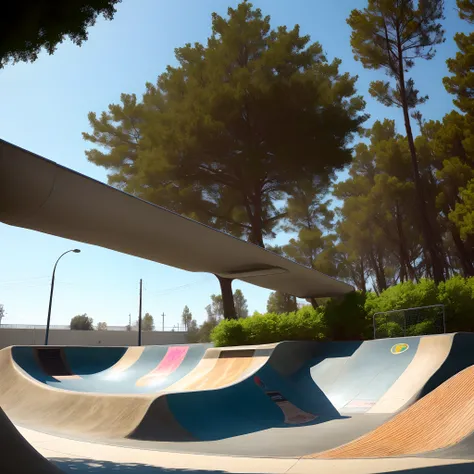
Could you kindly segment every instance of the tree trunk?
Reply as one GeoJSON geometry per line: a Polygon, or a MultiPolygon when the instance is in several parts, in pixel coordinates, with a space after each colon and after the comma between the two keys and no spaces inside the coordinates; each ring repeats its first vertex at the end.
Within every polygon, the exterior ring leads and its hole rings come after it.
{"type": "Polygon", "coordinates": [[[400,275],[400,279],[402,279],[402,275],[406,276],[408,273],[408,277],[413,281],[417,280],[414,269],[411,264],[407,247],[406,240],[404,235],[402,217],[399,211],[399,206],[397,202],[396,207],[396,223],[399,240],[400,263],[401,269],[400,275]]]}
{"type": "Polygon", "coordinates": [[[256,185],[253,195],[250,197],[246,196],[245,199],[246,205],[245,205],[251,228],[249,238],[249,242],[250,242],[263,248],[265,247],[263,239],[262,211],[261,194],[261,189],[256,185]]]}
{"type": "Polygon", "coordinates": [[[371,251],[369,256],[369,260],[371,264],[373,270],[375,274],[376,284],[378,291],[381,292],[386,289],[387,285],[386,286],[385,276],[383,270],[381,272],[381,268],[377,259],[373,252],[374,251],[371,251]]]}
{"type": "Polygon", "coordinates": [[[235,308],[233,295],[232,290],[232,279],[224,278],[217,275],[216,276],[219,280],[223,302],[224,318],[227,319],[237,319],[235,308]]]}
{"type": "Polygon", "coordinates": [[[404,72],[403,55],[399,37],[398,40],[398,48],[399,70],[398,85],[400,94],[406,132],[411,158],[416,193],[418,204],[418,208],[423,238],[429,258],[429,262],[431,265],[434,281],[438,283],[444,280],[444,276],[443,267],[440,260],[440,255],[441,251],[436,244],[437,240],[434,235],[434,230],[431,225],[427,212],[427,209],[423,186],[419,170],[417,156],[410,120],[404,77],[404,72]]]}
{"type": "Polygon", "coordinates": [[[319,306],[315,298],[311,297],[310,299],[309,297],[309,300],[311,304],[314,309],[317,309],[319,306]]]}
{"type": "Polygon", "coordinates": [[[465,277],[474,276],[474,270],[473,259],[469,250],[465,245],[460,236],[459,230],[453,224],[450,229],[453,240],[457,250],[458,256],[460,260],[463,271],[465,277]]]}

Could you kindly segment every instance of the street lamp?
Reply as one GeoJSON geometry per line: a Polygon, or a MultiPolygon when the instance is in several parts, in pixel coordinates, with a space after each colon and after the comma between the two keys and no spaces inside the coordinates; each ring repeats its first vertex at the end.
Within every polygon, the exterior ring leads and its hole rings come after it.
{"type": "Polygon", "coordinates": [[[82,252],[78,249],[73,249],[63,253],[57,260],[54,266],[53,271],[51,283],[51,287],[49,304],[47,321],[45,337],[45,345],[48,345],[49,330],[50,324],[51,313],[53,296],[55,279],[55,274],[58,263],[61,258],[68,253],[72,252],[74,253],[78,253],[82,252]]]}

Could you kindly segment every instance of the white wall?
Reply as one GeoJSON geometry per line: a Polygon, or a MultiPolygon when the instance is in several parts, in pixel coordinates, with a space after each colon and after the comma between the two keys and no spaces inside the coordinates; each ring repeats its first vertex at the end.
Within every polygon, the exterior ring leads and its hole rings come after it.
{"type": "MultiPolygon", "coordinates": [[[[87,331],[51,329],[49,335],[49,344],[54,345],[62,345],[67,346],[71,345],[84,346],[133,346],[137,345],[138,337],[138,332],[134,331],[87,331]]],[[[44,345],[45,329],[24,329],[0,328],[0,349],[13,345],[44,345]]],[[[142,331],[142,345],[180,344],[187,343],[187,334],[184,332],[174,332],[142,331]]]]}

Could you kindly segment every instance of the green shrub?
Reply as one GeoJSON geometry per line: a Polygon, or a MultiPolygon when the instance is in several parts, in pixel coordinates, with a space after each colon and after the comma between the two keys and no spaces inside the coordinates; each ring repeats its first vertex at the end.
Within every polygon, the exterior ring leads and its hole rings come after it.
{"type": "Polygon", "coordinates": [[[474,277],[466,278],[456,276],[440,284],[438,288],[438,302],[446,305],[446,323],[448,332],[463,331],[474,331],[474,277]]]}
{"type": "Polygon", "coordinates": [[[437,326],[433,320],[426,320],[413,325],[412,325],[407,328],[406,335],[409,336],[417,336],[429,334],[433,334],[437,333],[437,326]]]}
{"type": "Polygon", "coordinates": [[[285,340],[320,340],[325,338],[325,332],[320,309],[316,310],[310,307],[305,307],[296,312],[285,314],[278,314],[270,313],[262,315],[257,313],[252,316],[245,319],[221,321],[217,327],[211,332],[211,338],[214,345],[218,347],[225,346],[232,346],[246,344],[261,344],[277,342],[285,340]]]}
{"type": "Polygon", "coordinates": [[[399,337],[403,336],[403,330],[401,325],[394,321],[391,321],[380,324],[377,328],[377,338],[399,337]]]}
{"type": "Polygon", "coordinates": [[[323,314],[323,319],[326,337],[331,340],[363,340],[371,337],[372,326],[371,320],[368,317],[365,307],[366,299],[366,294],[359,292],[352,292],[347,294],[341,299],[332,299],[325,306],[323,314]]]}
{"type": "MultiPolygon", "coordinates": [[[[261,314],[257,312],[251,317],[239,320],[222,321],[211,333],[211,339],[216,346],[224,346],[271,343],[286,340],[358,340],[373,338],[372,318],[375,313],[407,308],[414,308],[442,303],[446,306],[447,324],[447,332],[462,331],[474,331],[474,277],[466,279],[456,276],[437,286],[430,279],[422,279],[419,283],[405,282],[389,288],[380,294],[355,292],[347,294],[342,298],[328,300],[326,304],[316,309],[306,306],[295,312],[287,314],[261,314]]],[[[383,316],[379,317],[377,323],[377,337],[400,337],[404,335],[404,323],[403,312],[399,312],[399,321],[395,312],[392,320],[388,320],[383,316]]],[[[439,333],[438,310],[423,312],[424,321],[406,327],[406,336],[439,333]]]]}
{"type": "Polygon", "coordinates": [[[432,305],[438,303],[438,290],[433,280],[423,279],[417,284],[410,281],[401,283],[391,287],[384,291],[378,296],[372,292],[367,295],[365,306],[368,316],[378,312],[383,312],[398,309],[409,308],[432,305]]]}

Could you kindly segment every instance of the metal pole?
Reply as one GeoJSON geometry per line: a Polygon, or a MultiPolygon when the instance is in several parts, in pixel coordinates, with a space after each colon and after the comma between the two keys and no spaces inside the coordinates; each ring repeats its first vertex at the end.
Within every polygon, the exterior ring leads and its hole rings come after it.
{"type": "Polygon", "coordinates": [[[164,323],[165,315],[166,314],[162,313],[162,330],[164,333],[164,323]]]}
{"type": "Polygon", "coordinates": [[[140,279],[140,283],[139,300],[139,309],[138,328],[138,346],[141,346],[141,341],[142,321],[142,279],[140,279]]]}
{"type": "Polygon", "coordinates": [[[73,249],[65,252],[58,258],[54,266],[53,271],[51,283],[50,295],[48,311],[47,322],[45,336],[45,345],[48,345],[49,336],[49,332],[51,316],[53,296],[54,290],[55,278],[55,274],[58,263],[62,257],[68,253],[72,252],[76,253],[80,253],[80,249],[73,249]]]}
{"type": "Polygon", "coordinates": [[[376,338],[376,329],[375,314],[377,313],[374,313],[373,316],[373,335],[375,341],[376,338]]]}

